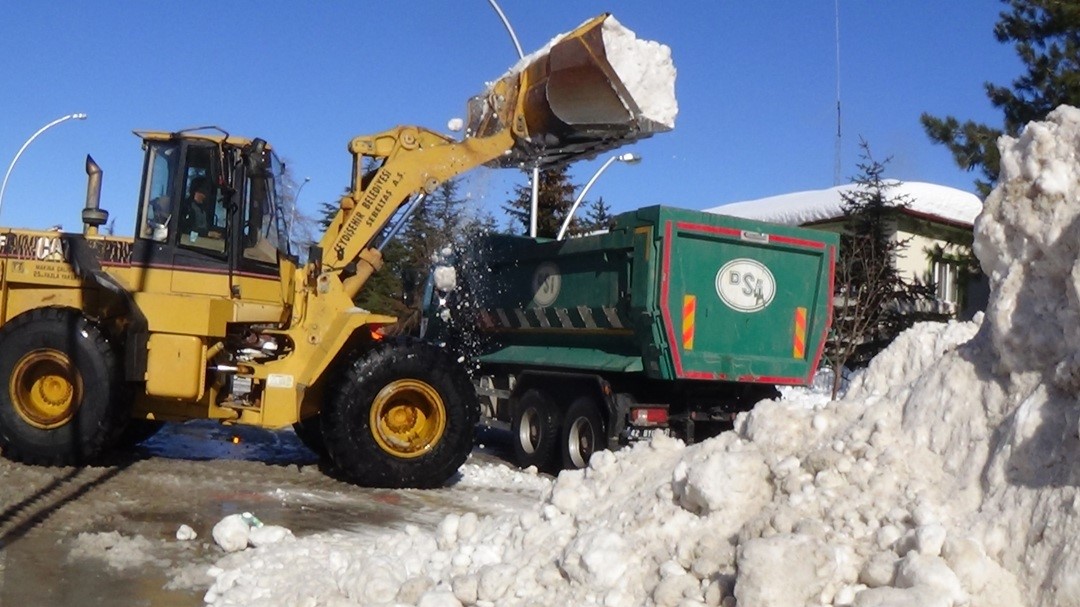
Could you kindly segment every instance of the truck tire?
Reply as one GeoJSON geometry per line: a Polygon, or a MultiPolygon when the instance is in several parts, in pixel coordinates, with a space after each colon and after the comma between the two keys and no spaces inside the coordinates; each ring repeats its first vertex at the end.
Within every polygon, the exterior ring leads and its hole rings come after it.
{"type": "Polygon", "coordinates": [[[561,436],[562,465],[564,469],[580,469],[585,467],[593,453],[604,446],[604,425],[596,400],[587,394],[576,398],[568,409],[564,418],[561,436]]]}
{"type": "Polygon", "coordinates": [[[541,472],[557,473],[560,467],[559,443],[561,428],[559,410],[548,395],[537,389],[529,389],[516,402],[512,412],[511,429],[515,460],[520,467],[534,466],[541,472]]]}
{"type": "Polygon", "coordinates": [[[330,388],[331,394],[322,411],[322,433],[329,457],[343,477],[360,485],[393,488],[429,488],[441,486],[455,473],[471,452],[478,418],[478,402],[474,388],[464,369],[441,348],[410,338],[399,338],[379,343],[346,366],[337,385],[330,388]]]}
{"type": "Polygon", "coordinates": [[[55,465],[77,465],[93,461],[112,445],[124,428],[129,414],[130,400],[122,380],[117,356],[100,330],[76,310],[52,307],[35,309],[15,317],[0,329],[0,377],[6,377],[6,389],[0,389],[0,449],[6,458],[32,464],[55,465]]]}

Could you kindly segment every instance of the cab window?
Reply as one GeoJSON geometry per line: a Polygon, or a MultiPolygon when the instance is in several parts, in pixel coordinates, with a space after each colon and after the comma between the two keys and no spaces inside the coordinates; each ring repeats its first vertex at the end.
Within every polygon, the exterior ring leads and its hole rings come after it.
{"type": "Polygon", "coordinates": [[[138,235],[143,238],[151,239],[158,242],[163,242],[167,239],[170,219],[175,208],[170,190],[179,160],[179,146],[173,143],[150,143],[147,149],[147,175],[140,205],[140,218],[138,235]]]}
{"type": "Polygon", "coordinates": [[[287,229],[276,194],[272,177],[268,175],[249,178],[245,189],[243,209],[243,230],[244,258],[260,262],[276,264],[278,260],[278,252],[289,254],[287,229]]]}
{"type": "Polygon", "coordinates": [[[179,224],[179,243],[183,246],[215,252],[224,252],[226,241],[226,218],[223,194],[217,183],[213,169],[213,159],[216,148],[211,145],[202,146],[188,145],[185,169],[182,185],[184,198],[180,209],[179,224]]]}

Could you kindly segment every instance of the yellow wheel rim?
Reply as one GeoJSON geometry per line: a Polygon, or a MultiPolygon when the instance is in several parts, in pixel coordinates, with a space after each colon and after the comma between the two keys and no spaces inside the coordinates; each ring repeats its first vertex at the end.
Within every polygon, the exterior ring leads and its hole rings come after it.
{"type": "Polygon", "coordinates": [[[82,399],[82,380],[66,354],[53,349],[39,349],[24,355],[16,364],[9,382],[9,395],[16,411],[21,418],[32,426],[43,429],[52,429],[68,423],[74,416],[82,399]]]}
{"type": "Polygon", "coordinates": [[[443,436],[446,425],[446,408],[443,400],[437,391],[425,382],[413,379],[401,379],[388,384],[375,397],[370,412],[370,425],[374,439],[381,449],[396,457],[409,459],[423,456],[436,446],[443,436]]]}

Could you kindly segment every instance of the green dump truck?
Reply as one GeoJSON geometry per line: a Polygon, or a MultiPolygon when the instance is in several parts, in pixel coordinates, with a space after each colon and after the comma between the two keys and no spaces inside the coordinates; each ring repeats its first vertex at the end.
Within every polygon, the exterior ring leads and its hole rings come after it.
{"type": "Polygon", "coordinates": [[[826,338],[831,316],[833,270],[839,242],[835,234],[656,205],[618,215],[608,232],[556,241],[493,233],[474,240],[467,251],[458,252],[452,270],[436,267],[424,334],[457,350],[475,374],[484,419],[491,425],[510,426],[517,463],[549,471],[583,467],[595,449],[614,448],[662,431],[691,442],[712,436],[731,424],[735,414],[776,393],[777,385],[805,385],[813,378],[826,338]]]}

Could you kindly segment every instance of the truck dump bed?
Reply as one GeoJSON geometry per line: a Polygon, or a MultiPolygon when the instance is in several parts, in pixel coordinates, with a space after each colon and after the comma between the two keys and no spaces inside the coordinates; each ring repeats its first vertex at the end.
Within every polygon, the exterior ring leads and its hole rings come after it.
{"type": "Polygon", "coordinates": [[[804,384],[810,382],[821,355],[830,322],[833,267],[838,243],[836,234],[655,205],[617,216],[615,228],[606,233],[552,241],[491,234],[463,270],[483,344],[478,358],[481,364],[585,370],[601,373],[639,373],[656,380],[693,380],[772,384],[804,384]]]}

